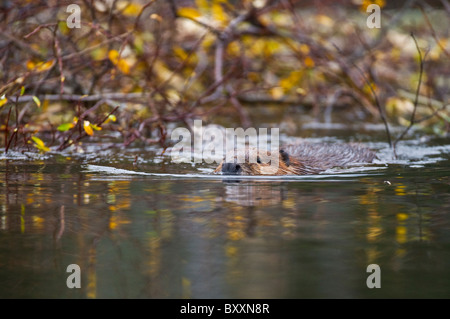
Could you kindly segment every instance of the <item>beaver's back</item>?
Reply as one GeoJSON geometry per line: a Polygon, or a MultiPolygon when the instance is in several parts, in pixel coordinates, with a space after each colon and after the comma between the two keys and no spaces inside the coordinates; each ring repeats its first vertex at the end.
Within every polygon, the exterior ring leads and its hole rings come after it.
{"type": "Polygon", "coordinates": [[[345,166],[360,163],[371,163],[377,155],[374,152],[367,148],[359,144],[323,143],[314,144],[306,143],[300,143],[302,144],[289,145],[283,148],[284,151],[288,153],[290,157],[301,163],[303,167],[303,172],[300,174],[314,174],[334,167],[345,166]]]}

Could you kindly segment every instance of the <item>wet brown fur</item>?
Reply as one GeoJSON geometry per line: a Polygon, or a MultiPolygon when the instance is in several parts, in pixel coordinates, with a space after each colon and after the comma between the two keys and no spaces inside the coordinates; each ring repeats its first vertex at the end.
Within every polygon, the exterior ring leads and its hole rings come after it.
{"type": "MultiPolygon", "coordinates": [[[[256,148],[247,148],[241,152],[245,151],[245,163],[240,163],[241,175],[298,175],[317,174],[333,167],[343,167],[360,163],[371,163],[376,156],[374,152],[359,144],[331,144],[323,143],[317,144],[303,143],[301,144],[289,145],[281,149],[279,153],[279,167],[270,168],[270,163],[250,163],[249,158],[257,158],[260,154],[256,148]]],[[[214,172],[221,173],[224,161],[221,162],[214,172]]]]}

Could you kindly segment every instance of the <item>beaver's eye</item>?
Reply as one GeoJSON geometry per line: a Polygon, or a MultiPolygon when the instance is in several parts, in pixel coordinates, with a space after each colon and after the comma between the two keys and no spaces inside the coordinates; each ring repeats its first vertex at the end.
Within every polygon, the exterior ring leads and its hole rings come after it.
{"type": "Polygon", "coordinates": [[[260,157],[257,157],[257,163],[260,164],[261,164],[261,162],[260,157]]]}

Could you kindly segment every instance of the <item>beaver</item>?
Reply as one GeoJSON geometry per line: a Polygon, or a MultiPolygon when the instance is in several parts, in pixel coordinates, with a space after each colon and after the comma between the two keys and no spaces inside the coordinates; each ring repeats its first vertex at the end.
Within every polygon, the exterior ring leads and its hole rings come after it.
{"type": "MultiPolygon", "coordinates": [[[[341,167],[361,163],[371,163],[376,156],[374,152],[360,144],[352,143],[347,144],[341,143],[332,144],[322,143],[313,144],[311,143],[303,143],[299,144],[288,145],[279,150],[278,159],[278,165],[270,165],[270,163],[262,163],[258,148],[248,147],[234,151],[230,151],[229,157],[235,160],[231,162],[222,161],[214,172],[226,175],[302,175],[317,174],[333,167],[341,167]],[[237,160],[240,153],[245,153],[245,162],[241,163],[237,160]],[[251,158],[256,158],[256,162],[250,162],[251,158]]],[[[270,151],[264,151],[267,157],[271,156],[270,151]]]]}

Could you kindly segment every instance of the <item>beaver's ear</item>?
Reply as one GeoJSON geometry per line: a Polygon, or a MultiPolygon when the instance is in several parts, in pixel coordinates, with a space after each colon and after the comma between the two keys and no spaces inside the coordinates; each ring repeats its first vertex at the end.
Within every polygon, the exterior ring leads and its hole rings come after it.
{"type": "Polygon", "coordinates": [[[289,167],[290,163],[289,154],[283,150],[281,149],[279,152],[283,161],[287,167],[288,165],[289,167]]]}

